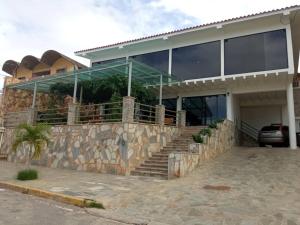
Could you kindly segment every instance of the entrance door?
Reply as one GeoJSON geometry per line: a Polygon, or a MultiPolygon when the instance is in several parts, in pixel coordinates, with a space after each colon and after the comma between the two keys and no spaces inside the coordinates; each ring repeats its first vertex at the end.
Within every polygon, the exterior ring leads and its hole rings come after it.
{"type": "Polygon", "coordinates": [[[226,118],[226,96],[224,95],[214,95],[212,96],[206,96],[188,97],[184,97],[182,100],[182,109],[187,111],[186,112],[186,118],[187,126],[208,125],[219,119],[223,119],[226,118]]]}

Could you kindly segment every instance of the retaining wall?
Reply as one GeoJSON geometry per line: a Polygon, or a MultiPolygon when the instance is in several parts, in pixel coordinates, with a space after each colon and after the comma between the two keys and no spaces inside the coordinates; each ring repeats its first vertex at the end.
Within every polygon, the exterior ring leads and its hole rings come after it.
{"type": "Polygon", "coordinates": [[[174,152],[169,155],[168,162],[168,174],[169,178],[181,177],[186,175],[192,171],[203,162],[212,159],[225,152],[232,150],[235,142],[235,127],[232,121],[226,120],[223,122],[218,124],[218,129],[213,129],[211,137],[204,137],[204,143],[201,144],[197,143],[193,143],[189,145],[189,152],[174,152]]]}
{"type": "MultiPolygon", "coordinates": [[[[33,160],[32,164],[40,165],[55,168],[63,168],[86,171],[116,174],[124,175],[129,173],[133,169],[154,153],[160,151],[161,148],[177,136],[179,135],[179,130],[177,127],[143,124],[133,123],[123,123],[111,123],[88,125],[70,125],[56,126],[52,127],[51,136],[51,143],[45,150],[39,160],[33,160]]],[[[24,163],[26,159],[26,152],[28,149],[28,145],[20,146],[16,153],[12,152],[11,148],[14,137],[14,129],[7,128],[4,135],[2,148],[2,152],[8,153],[8,160],[14,162],[20,162],[24,163]]]]}

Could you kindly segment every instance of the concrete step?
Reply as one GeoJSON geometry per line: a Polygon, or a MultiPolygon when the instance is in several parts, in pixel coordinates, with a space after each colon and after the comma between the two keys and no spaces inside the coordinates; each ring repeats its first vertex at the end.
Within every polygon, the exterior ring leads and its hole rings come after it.
{"type": "Polygon", "coordinates": [[[131,172],[131,175],[140,176],[145,176],[158,177],[166,179],[168,178],[168,173],[161,172],[149,171],[137,171],[135,170],[131,172]]]}
{"type": "Polygon", "coordinates": [[[140,167],[136,167],[135,170],[136,171],[146,171],[159,172],[166,173],[168,172],[168,168],[153,167],[149,167],[139,166],[140,167]]]}
{"type": "Polygon", "coordinates": [[[168,164],[168,159],[148,159],[147,161],[146,159],[144,163],[151,164],[151,163],[156,164],[162,164],[163,165],[168,164]]]}
{"type": "Polygon", "coordinates": [[[7,160],[8,156],[7,154],[0,154],[0,160],[7,160]]]}
{"type": "Polygon", "coordinates": [[[143,163],[142,165],[141,163],[141,167],[146,167],[161,168],[166,168],[167,170],[168,166],[168,163],[158,164],[160,163],[143,163]]]}

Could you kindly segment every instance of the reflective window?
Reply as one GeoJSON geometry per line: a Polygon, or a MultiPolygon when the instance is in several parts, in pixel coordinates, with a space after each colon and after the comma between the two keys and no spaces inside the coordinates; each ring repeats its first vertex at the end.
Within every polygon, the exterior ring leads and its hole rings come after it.
{"type": "Polygon", "coordinates": [[[165,109],[176,111],[177,107],[177,100],[176,98],[172,98],[170,99],[162,99],[162,103],[165,107],[165,109]]]}
{"type": "Polygon", "coordinates": [[[126,58],[124,57],[120,58],[113,59],[107,60],[106,60],[95,62],[92,63],[92,66],[99,65],[107,63],[111,63],[116,61],[120,61],[124,60],[125,62],[126,58]]]}
{"type": "Polygon", "coordinates": [[[276,30],[278,31],[273,31],[229,39],[225,40],[225,75],[252,72],[280,69],[287,68],[288,66],[287,48],[286,35],[286,30],[276,30]]]}
{"type": "Polygon", "coordinates": [[[220,41],[212,42],[183,47],[172,49],[172,74],[178,78],[184,80],[202,78],[212,77],[220,75],[221,67],[221,60],[220,41]]]}
{"type": "Polygon", "coordinates": [[[129,57],[132,58],[135,60],[143,63],[157,69],[158,70],[163,72],[168,73],[169,55],[169,51],[167,50],[163,50],[165,51],[160,51],[156,52],[143,54],[129,57]]]}
{"type": "Polygon", "coordinates": [[[210,124],[219,119],[223,119],[226,118],[226,96],[224,95],[216,95],[212,96],[205,96],[191,97],[187,97],[183,98],[182,106],[185,111],[186,109],[186,121],[188,126],[199,125],[206,125],[210,124]]]}

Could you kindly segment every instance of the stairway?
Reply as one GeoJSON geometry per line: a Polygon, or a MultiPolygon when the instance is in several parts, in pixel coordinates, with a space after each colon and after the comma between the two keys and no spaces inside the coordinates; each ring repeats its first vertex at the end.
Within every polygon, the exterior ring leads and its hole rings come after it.
{"type": "Polygon", "coordinates": [[[169,153],[176,151],[177,152],[187,152],[188,150],[189,144],[194,142],[192,136],[192,135],[197,133],[202,129],[205,127],[201,126],[197,126],[193,127],[187,127],[183,129],[181,135],[173,140],[172,142],[168,143],[167,144],[160,152],[154,153],[153,153],[151,157],[146,160],[139,166],[134,169],[136,170],[131,171],[131,175],[144,176],[150,176],[159,177],[167,179],[168,177],[168,159],[169,153]]]}
{"type": "Polygon", "coordinates": [[[0,153],[0,160],[7,160],[8,157],[7,154],[4,154],[0,153]]]}

